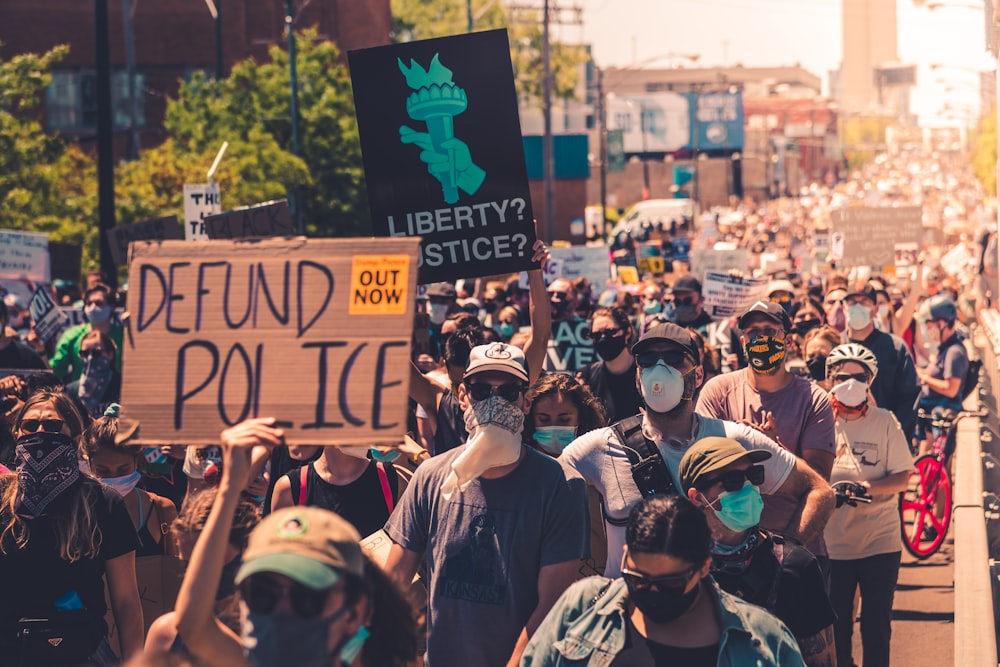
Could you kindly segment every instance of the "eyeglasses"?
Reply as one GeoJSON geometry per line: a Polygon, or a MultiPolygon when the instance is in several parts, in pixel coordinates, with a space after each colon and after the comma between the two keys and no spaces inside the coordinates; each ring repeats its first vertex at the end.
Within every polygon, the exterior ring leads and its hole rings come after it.
{"type": "Polygon", "coordinates": [[[743,488],[745,481],[749,481],[753,486],[760,486],[764,480],[764,466],[754,465],[745,470],[732,470],[713,478],[698,482],[696,488],[702,490],[710,488],[718,483],[722,483],[725,491],[730,492],[735,492],[743,488]]]}
{"type": "Polygon", "coordinates": [[[644,369],[654,367],[661,359],[667,366],[676,367],[682,366],[687,355],[682,351],[678,350],[668,350],[664,351],[649,351],[640,353],[636,355],[636,362],[639,367],[644,369]]]}
{"type": "Polygon", "coordinates": [[[517,383],[507,383],[500,385],[493,385],[486,383],[466,383],[465,385],[469,394],[474,401],[482,401],[487,399],[492,395],[497,395],[509,402],[516,402],[526,388],[523,384],[517,383]]]}
{"type": "Polygon", "coordinates": [[[280,583],[270,576],[264,575],[249,575],[239,586],[241,596],[250,611],[259,614],[268,614],[273,613],[279,602],[286,597],[290,600],[291,606],[296,615],[304,619],[316,618],[322,613],[331,589],[316,590],[293,581],[287,584],[280,583]]]}
{"type": "Polygon", "coordinates": [[[784,337],[785,333],[784,329],[779,329],[772,327],[755,327],[744,330],[744,336],[749,340],[751,340],[758,337],[765,336],[772,338],[779,338],[784,337]]]}
{"type": "Polygon", "coordinates": [[[33,433],[38,432],[40,427],[44,431],[50,433],[60,433],[66,421],[59,419],[26,419],[21,422],[18,428],[24,433],[33,433]]]}
{"type": "Polygon", "coordinates": [[[100,355],[104,354],[104,348],[94,348],[89,350],[82,350],[79,354],[81,360],[88,360],[96,355],[100,355]]]}
{"type": "Polygon", "coordinates": [[[560,301],[568,299],[568,292],[562,291],[549,291],[548,294],[550,299],[554,300],[558,300],[560,301]]]}
{"type": "Polygon", "coordinates": [[[675,297],[674,301],[676,305],[690,306],[696,304],[696,296],[687,296],[689,297],[679,298],[675,297]]]}
{"type": "Polygon", "coordinates": [[[107,302],[103,300],[90,300],[85,303],[86,306],[92,306],[103,307],[107,305],[107,302]]]}
{"type": "Polygon", "coordinates": [[[591,337],[594,342],[599,342],[620,336],[623,332],[621,329],[606,329],[598,331],[591,331],[591,337]]]}
{"type": "Polygon", "coordinates": [[[693,567],[689,570],[681,573],[666,575],[658,577],[651,577],[629,570],[625,564],[627,555],[623,554],[621,565],[621,575],[631,590],[642,591],[654,588],[663,593],[671,592],[682,593],[699,567],[693,567]]]}
{"type": "Polygon", "coordinates": [[[862,373],[851,374],[845,373],[836,373],[831,377],[837,382],[845,382],[851,379],[857,380],[859,382],[867,384],[868,380],[867,374],[862,372],[862,373]]]}

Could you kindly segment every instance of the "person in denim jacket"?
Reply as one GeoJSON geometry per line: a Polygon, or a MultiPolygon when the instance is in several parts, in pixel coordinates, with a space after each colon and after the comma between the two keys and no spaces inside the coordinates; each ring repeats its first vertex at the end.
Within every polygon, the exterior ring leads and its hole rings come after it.
{"type": "Polygon", "coordinates": [[[686,499],[675,496],[659,496],[642,501],[630,512],[620,580],[590,577],[574,584],[563,594],[532,637],[522,657],[520,667],[600,667],[610,665],[636,667],[731,665],[771,665],[776,666],[805,665],[793,635],[779,620],[766,611],[720,590],[710,576],[712,537],[703,513],[686,499]]]}

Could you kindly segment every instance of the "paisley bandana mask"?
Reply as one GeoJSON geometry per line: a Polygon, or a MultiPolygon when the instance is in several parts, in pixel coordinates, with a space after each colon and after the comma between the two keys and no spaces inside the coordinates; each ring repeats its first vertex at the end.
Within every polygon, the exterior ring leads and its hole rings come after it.
{"type": "Polygon", "coordinates": [[[72,438],[63,434],[40,431],[23,435],[17,440],[15,455],[18,480],[18,490],[14,507],[16,514],[29,518],[37,518],[45,515],[45,510],[55,499],[75,485],[81,476],[76,445],[72,438]]]}

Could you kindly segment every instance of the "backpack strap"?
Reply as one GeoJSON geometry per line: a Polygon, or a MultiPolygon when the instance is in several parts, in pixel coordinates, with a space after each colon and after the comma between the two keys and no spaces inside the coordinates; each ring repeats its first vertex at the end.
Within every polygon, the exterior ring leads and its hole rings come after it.
{"type": "Polygon", "coordinates": [[[669,471],[655,443],[645,437],[642,431],[643,416],[639,414],[617,422],[612,427],[629,459],[632,476],[642,496],[648,498],[657,495],[669,495],[678,493],[669,471]]]}
{"type": "Polygon", "coordinates": [[[300,467],[300,485],[298,498],[295,504],[299,506],[306,506],[307,482],[308,469],[310,464],[307,463],[300,467]]]}
{"type": "Polygon", "coordinates": [[[384,465],[381,461],[377,461],[376,464],[377,471],[384,499],[389,514],[392,513],[394,505],[392,494],[388,478],[384,465]]]}

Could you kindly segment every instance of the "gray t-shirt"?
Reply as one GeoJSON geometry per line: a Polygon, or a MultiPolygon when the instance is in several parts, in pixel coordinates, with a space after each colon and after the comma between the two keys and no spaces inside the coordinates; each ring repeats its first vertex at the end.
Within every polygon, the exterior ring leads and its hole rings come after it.
{"type": "MultiPolygon", "coordinates": [[[[632,476],[628,456],[611,427],[593,430],[577,438],[564,451],[559,461],[578,472],[588,483],[596,488],[603,498],[607,514],[614,519],[626,519],[632,507],[642,499],[632,476]]],[[[735,439],[747,449],[764,449],[772,453],[772,457],[762,463],[765,469],[765,479],[760,489],[763,494],[774,494],[782,485],[795,466],[795,456],[753,428],[731,422],[708,418],[696,414],[692,432],[687,434],[673,434],[650,438],[655,441],[678,490],[682,489],[678,475],[679,463],[685,452],[696,441],[707,436],[722,436],[735,439]]],[[[605,576],[611,578],[620,576],[621,556],[625,542],[625,526],[615,526],[605,521],[608,544],[605,576]]],[[[784,531],[787,526],[779,526],[780,531],[784,531]]],[[[769,501],[765,496],[765,508],[769,501]]]]}
{"type": "Polygon", "coordinates": [[[384,529],[393,541],[408,550],[426,554],[428,572],[427,667],[504,666],[512,654],[518,637],[538,602],[538,580],[541,567],[580,559],[589,556],[589,525],[585,482],[550,457],[528,448],[518,468],[500,479],[474,479],[463,492],[456,492],[446,501],[439,490],[451,470],[451,464],[464,450],[464,445],[421,464],[384,529]]]}

